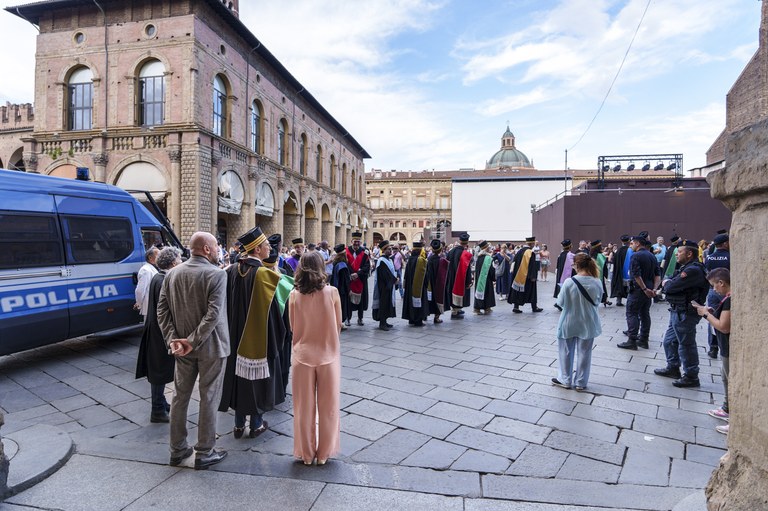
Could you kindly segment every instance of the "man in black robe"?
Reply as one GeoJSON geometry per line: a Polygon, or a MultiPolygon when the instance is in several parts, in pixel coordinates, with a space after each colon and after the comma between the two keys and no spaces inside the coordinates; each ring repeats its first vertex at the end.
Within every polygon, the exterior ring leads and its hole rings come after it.
{"type": "Polygon", "coordinates": [[[281,273],[293,277],[295,272],[293,270],[281,253],[282,249],[282,238],[281,234],[277,233],[269,236],[268,241],[270,245],[276,252],[278,256],[276,264],[281,273]]]}
{"type": "Polygon", "coordinates": [[[477,314],[490,314],[493,308],[496,304],[494,288],[496,277],[492,262],[492,248],[488,241],[484,240],[477,245],[481,250],[476,260],[474,280],[475,282],[475,291],[474,312],[477,314]]]}
{"type": "Polygon", "coordinates": [[[471,262],[472,256],[468,249],[469,235],[465,233],[460,235],[459,240],[459,244],[448,252],[447,257],[449,264],[446,280],[445,293],[445,304],[451,308],[451,319],[463,319],[464,315],[462,308],[470,306],[471,302],[471,293],[472,281],[471,262]]]}
{"type": "Polygon", "coordinates": [[[219,410],[225,412],[230,408],[235,410],[234,438],[241,438],[244,434],[246,416],[250,416],[249,438],[254,438],[265,431],[269,425],[261,418],[261,413],[272,410],[275,405],[284,402],[286,385],[283,381],[284,364],[282,360],[288,330],[276,297],[276,284],[281,277],[263,266],[261,259],[269,256],[271,246],[259,227],[257,227],[237,239],[243,244],[245,255],[241,255],[238,263],[227,268],[227,311],[231,348],[224,373],[223,390],[219,410]],[[243,356],[255,346],[263,352],[264,358],[256,360],[243,356]],[[249,315],[260,319],[252,331],[249,315]],[[271,294],[267,291],[270,281],[275,287],[271,287],[271,294]]]}
{"type": "Polygon", "coordinates": [[[346,246],[342,244],[334,246],[334,255],[332,259],[333,268],[330,277],[330,284],[337,288],[340,299],[343,325],[341,329],[345,329],[350,326],[350,321],[352,314],[349,292],[350,288],[350,271],[346,256],[346,246]]]}
{"type": "Polygon", "coordinates": [[[406,319],[412,326],[424,326],[424,322],[429,314],[429,302],[427,292],[428,283],[427,276],[427,264],[428,262],[423,242],[418,241],[413,243],[412,249],[406,265],[404,278],[402,319],[406,319]]]}
{"type": "Polygon", "coordinates": [[[429,303],[429,315],[434,314],[434,324],[443,323],[439,316],[445,311],[445,291],[449,262],[442,252],[443,246],[441,241],[437,239],[433,239],[430,244],[432,251],[428,258],[427,267],[427,292],[429,303]]]}
{"type": "Polygon", "coordinates": [[[556,277],[554,294],[554,298],[558,297],[562,284],[566,279],[571,277],[575,274],[572,266],[574,255],[571,251],[572,243],[570,239],[566,239],[561,242],[562,250],[558,257],[556,267],[556,277]]]}
{"type": "Polygon", "coordinates": [[[629,291],[629,284],[628,275],[625,279],[624,268],[629,248],[630,236],[625,234],[621,236],[622,245],[615,254],[613,261],[613,270],[611,278],[611,298],[617,298],[616,306],[623,306],[622,299],[628,297],[629,291]]]}
{"type": "Polygon", "coordinates": [[[512,287],[507,302],[514,305],[513,310],[514,313],[522,313],[520,306],[526,303],[530,303],[534,313],[544,311],[537,306],[537,277],[539,270],[539,264],[533,251],[534,246],[536,241],[535,237],[527,237],[525,245],[521,245],[515,256],[513,270],[512,274],[513,278],[512,287]]]}
{"type": "Polygon", "coordinates": [[[379,245],[381,252],[381,257],[378,259],[375,273],[372,314],[374,320],[379,322],[379,329],[386,331],[391,330],[394,326],[386,322],[388,318],[396,317],[395,300],[395,286],[399,281],[392,260],[391,262],[392,249],[388,241],[384,240],[379,245]]]}
{"type": "Polygon", "coordinates": [[[369,257],[361,243],[362,237],[362,233],[359,231],[352,233],[352,244],[346,250],[347,257],[350,270],[350,295],[351,311],[357,311],[358,320],[357,325],[364,326],[363,315],[368,308],[369,293],[368,278],[371,272],[371,266],[369,257]]]}

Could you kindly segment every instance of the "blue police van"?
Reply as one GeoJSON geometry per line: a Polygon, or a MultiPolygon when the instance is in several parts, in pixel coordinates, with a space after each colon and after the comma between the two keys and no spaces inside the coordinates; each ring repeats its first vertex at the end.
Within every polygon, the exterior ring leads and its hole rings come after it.
{"type": "Polygon", "coordinates": [[[0,356],[84,335],[102,332],[117,332],[140,324],[140,317],[134,308],[137,273],[145,261],[145,250],[152,245],[181,246],[167,221],[157,207],[157,218],[133,196],[120,188],[100,183],[38,175],[0,169],[0,356]]]}

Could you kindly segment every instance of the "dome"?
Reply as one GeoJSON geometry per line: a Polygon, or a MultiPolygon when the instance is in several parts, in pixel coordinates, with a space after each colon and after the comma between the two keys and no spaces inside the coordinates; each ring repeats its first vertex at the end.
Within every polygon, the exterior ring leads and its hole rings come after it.
{"type": "Polygon", "coordinates": [[[486,169],[510,168],[534,168],[526,154],[515,148],[515,138],[508,125],[506,130],[502,136],[502,143],[501,147],[488,161],[486,165],[486,169]]]}

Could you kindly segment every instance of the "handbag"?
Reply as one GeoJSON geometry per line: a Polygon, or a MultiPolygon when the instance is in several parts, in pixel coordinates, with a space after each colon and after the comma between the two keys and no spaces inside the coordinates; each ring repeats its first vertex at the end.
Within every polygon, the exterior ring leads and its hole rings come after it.
{"type": "Polygon", "coordinates": [[[591,305],[596,306],[598,306],[597,305],[588,293],[581,283],[579,283],[577,279],[571,277],[571,279],[576,285],[581,293],[588,301],[591,305]]]}

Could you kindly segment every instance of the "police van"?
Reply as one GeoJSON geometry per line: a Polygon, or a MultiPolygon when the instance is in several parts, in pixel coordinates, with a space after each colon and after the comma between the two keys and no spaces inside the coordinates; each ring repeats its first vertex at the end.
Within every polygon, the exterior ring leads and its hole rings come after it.
{"type": "Polygon", "coordinates": [[[116,332],[139,325],[140,317],[134,308],[137,273],[145,261],[146,248],[158,244],[181,247],[167,220],[156,207],[159,220],[133,196],[120,188],[104,184],[0,169],[0,356],[84,335],[102,332],[116,332]]]}

